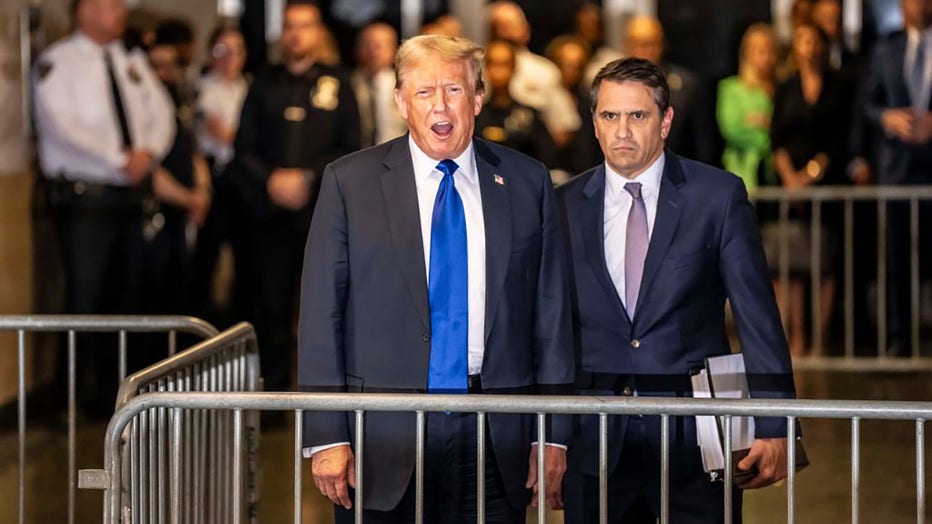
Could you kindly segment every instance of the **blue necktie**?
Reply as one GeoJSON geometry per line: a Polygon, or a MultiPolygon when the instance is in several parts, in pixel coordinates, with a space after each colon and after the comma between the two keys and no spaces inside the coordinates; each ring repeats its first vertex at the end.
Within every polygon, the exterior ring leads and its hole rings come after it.
{"type": "Polygon", "coordinates": [[[467,234],[463,203],[455,187],[453,174],[459,168],[454,161],[448,159],[440,162],[436,169],[444,174],[435,201],[432,216],[429,279],[429,300],[431,315],[431,347],[428,382],[428,392],[433,393],[467,393],[468,317],[468,271],[467,234]]]}

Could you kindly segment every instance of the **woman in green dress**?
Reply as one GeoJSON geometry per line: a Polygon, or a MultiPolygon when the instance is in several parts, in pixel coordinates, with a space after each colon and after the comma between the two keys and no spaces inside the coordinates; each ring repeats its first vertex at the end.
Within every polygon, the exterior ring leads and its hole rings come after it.
{"type": "Polygon", "coordinates": [[[717,104],[717,120],[725,145],[722,161],[724,168],[742,178],[748,191],[752,196],[756,187],[773,181],[770,135],[769,131],[773,108],[774,76],[777,54],[774,33],[768,24],[758,23],[750,26],[743,35],[740,51],[738,75],[726,78],[719,82],[717,104]]]}

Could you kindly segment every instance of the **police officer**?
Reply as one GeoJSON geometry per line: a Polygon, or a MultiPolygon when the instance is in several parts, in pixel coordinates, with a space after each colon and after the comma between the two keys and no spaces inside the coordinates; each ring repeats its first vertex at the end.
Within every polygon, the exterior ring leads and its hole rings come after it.
{"type": "MultiPolygon", "coordinates": [[[[129,313],[137,309],[144,204],[147,196],[151,172],[170,147],[174,134],[173,107],[169,96],[150,70],[145,55],[138,51],[128,52],[120,40],[125,27],[126,11],[124,0],[75,0],[76,31],[48,49],[37,62],[34,74],[35,113],[41,166],[49,184],[50,195],[59,223],[65,265],[67,311],[78,314],[129,313]]],[[[106,383],[107,396],[100,398],[88,395],[94,406],[109,399],[111,384],[115,384],[115,357],[94,352],[97,362],[79,358],[80,370],[95,373],[85,377],[89,385],[106,383]]]]}
{"type": "Polygon", "coordinates": [[[556,147],[537,111],[514,100],[509,93],[509,86],[515,72],[515,51],[512,44],[503,40],[494,40],[487,45],[485,57],[485,72],[488,83],[490,98],[476,118],[476,134],[481,137],[517,150],[539,160],[550,168],[554,168],[556,147]]]}
{"type": "Polygon", "coordinates": [[[295,304],[306,237],[321,175],[326,164],[358,148],[360,141],[358,110],[348,78],[338,70],[318,62],[316,55],[323,33],[319,8],[309,0],[289,0],[285,7],[281,43],[283,62],[256,79],[246,98],[235,143],[234,173],[251,216],[251,240],[255,256],[255,321],[260,343],[263,372],[266,390],[282,390],[288,388],[291,365],[295,304]]]}

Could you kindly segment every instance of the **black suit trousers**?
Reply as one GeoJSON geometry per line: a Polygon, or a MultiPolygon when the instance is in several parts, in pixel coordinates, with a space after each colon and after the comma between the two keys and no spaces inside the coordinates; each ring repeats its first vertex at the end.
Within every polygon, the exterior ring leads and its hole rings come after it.
{"type": "MultiPolygon", "coordinates": [[[[617,466],[610,474],[608,480],[608,523],[654,524],[660,516],[660,458],[655,451],[660,446],[651,446],[647,425],[642,417],[630,416],[628,421],[621,453],[617,466]]],[[[701,463],[696,462],[695,474],[670,474],[669,522],[688,524],[716,524],[724,521],[724,484],[720,482],[711,483],[703,472],[701,463]]],[[[571,467],[565,477],[564,487],[565,519],[566,524],[587,524],[599,521],[599,478],[576,471],[571,467]]],[[[742,492],[735,488],[732,495],[732,523],[741,524],[742,492]]]]}
{"type": "MultiPolygon", "coordinates": [[[[474,413],[441,413],[427,414],[425,438],[425,469],[423,502],[424,522],[443,524],[464,524],[476,522],[477,508],[477,419],[474,413]]],[[[485,486],[486,522],[493,524],[520,524],[525,522],[525,510],[512,507],[508,501],[486,427],[485,486]]],[[[364,522],[375,524],[405,524],[415,522],[416,482],[413,475],[397,508],[387,512],[364,510],[364,522]]],[[[335,506],[335,524],[350,524],[354,522],[354,511],[335,506]]]]}

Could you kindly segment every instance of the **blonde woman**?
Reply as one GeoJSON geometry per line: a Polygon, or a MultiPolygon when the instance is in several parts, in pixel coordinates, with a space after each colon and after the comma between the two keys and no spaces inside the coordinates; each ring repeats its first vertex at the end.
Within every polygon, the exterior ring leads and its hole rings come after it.
{"type": "Polygon", "coordinates": [[[750,26],[743,35],[740,51],[738,75],[726,78],[719,83],[716,114],[719,127],[726,144],[722,159],[724,168],[742,178],[750,195],[760,183],[770,182],[772,178],[771,147],[769,129],[773,109],[774,75],[776,60],[776,42],[772,28],[763,22],[750,26]]]}

